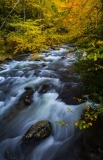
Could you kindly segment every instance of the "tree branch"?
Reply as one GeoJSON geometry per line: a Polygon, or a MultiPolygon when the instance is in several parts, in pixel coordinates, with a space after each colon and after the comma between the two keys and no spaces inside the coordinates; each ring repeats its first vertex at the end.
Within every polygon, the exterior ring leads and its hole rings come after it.
{"type": "Polygon", "coordinates": [[[16,7],[20,0],[17,1],[17,2],[9,13],[8,15],[3,22],[0,28],[1,30],[2,28],[6,22],[8,18],[13,11],[16,7]]]}

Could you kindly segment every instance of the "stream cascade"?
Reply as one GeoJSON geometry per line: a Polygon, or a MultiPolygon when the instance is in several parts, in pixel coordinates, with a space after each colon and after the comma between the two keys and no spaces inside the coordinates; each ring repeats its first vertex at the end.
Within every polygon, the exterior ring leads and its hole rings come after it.
{"type": "Polygon", "coordinates": [[[31,60],[29,53],[17,56],[14,60],[8,61],[3,62],[0,66],[0,160],[79,160],[78,153],[79,155],[78,145],[78,141],[80,134],[80,130],[73,124],[80,119],[84,107],[84,103],[79,104],[74,97],[78,97],[84,92],[85,88],[83,84],[79,84],[80,78],[73,70],[73,66],[76,59],[76,55],[78,52],[74,46],[65,45],[58,49],[51,49],[42,52],[40,60],[31,60]],[[50,122],[52,129],[51,133],[48,137],[38,140],[32,140],[29,142],[24,142],[23,137],[30,127],[37,122],[42,120],[46,120],[50,122]],[[64,122],[64,125],[59,125],[59,121],[64,122]]]}

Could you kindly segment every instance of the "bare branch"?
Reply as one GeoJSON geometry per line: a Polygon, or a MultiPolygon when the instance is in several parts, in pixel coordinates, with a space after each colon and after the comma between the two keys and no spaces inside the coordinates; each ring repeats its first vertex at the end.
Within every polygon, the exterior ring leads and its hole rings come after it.
{"type": "Polygon", "coordinates": [[[2,28],[6,22],[8,18],[13,11],[16,7],[20,0],[18,0],[12,9],[9,13],[8,15],[3,22],[0,28],[1,30],[2,28]]]}

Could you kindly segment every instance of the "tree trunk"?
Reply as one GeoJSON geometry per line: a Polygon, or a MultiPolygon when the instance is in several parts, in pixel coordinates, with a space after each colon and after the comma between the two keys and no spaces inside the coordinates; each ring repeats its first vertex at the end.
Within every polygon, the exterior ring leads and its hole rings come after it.
{"type": "Polygon", "coordinates": [[[103,41],[103,0],[101,0],[101,14],[102,12],[101,21],[101,29],[102,27],[101,33],[102,39],[103,41]]]}
{"type": "Polygon", "coordinates": [[[25,4],[25,0],[21,1],[23,2],[23,21],[25,22],[26,21],[26,17],[25,4]]]}

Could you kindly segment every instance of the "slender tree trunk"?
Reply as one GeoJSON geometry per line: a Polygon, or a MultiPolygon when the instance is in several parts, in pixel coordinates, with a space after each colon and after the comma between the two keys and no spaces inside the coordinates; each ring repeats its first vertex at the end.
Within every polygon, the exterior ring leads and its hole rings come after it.
{"type": "MultiPolygon", "coordinates": [[[[40,17],[42,20],[43,16],[43,11],[41,10],[39,15],[39,19],[40,17]]],[[[40,0],[40,5],[42,9],[43,1],[44,0],[40,0]]]]}
{"type": "Polygon", "coordinates": [[[102,39],[103,41],[103,0],[101,0],[101,10],[102,14],[101,18],[101,22],[102,28],[101,26],[102,29],[101,33],[102,39]]]}
{"type": "Polygon", "coordinates": [[[23,4],[23,19],[24,23],[26,21],[26,17],[25,4],[25,0],[22,0],[23,4]]]}
{"type": "Polygon", "coordinates": [[[8,18],[16,7],[20,0],[18,0],[14,6],[5,19],[0,27],[1,30],[2,28],[6,22],[8,18]]]}

